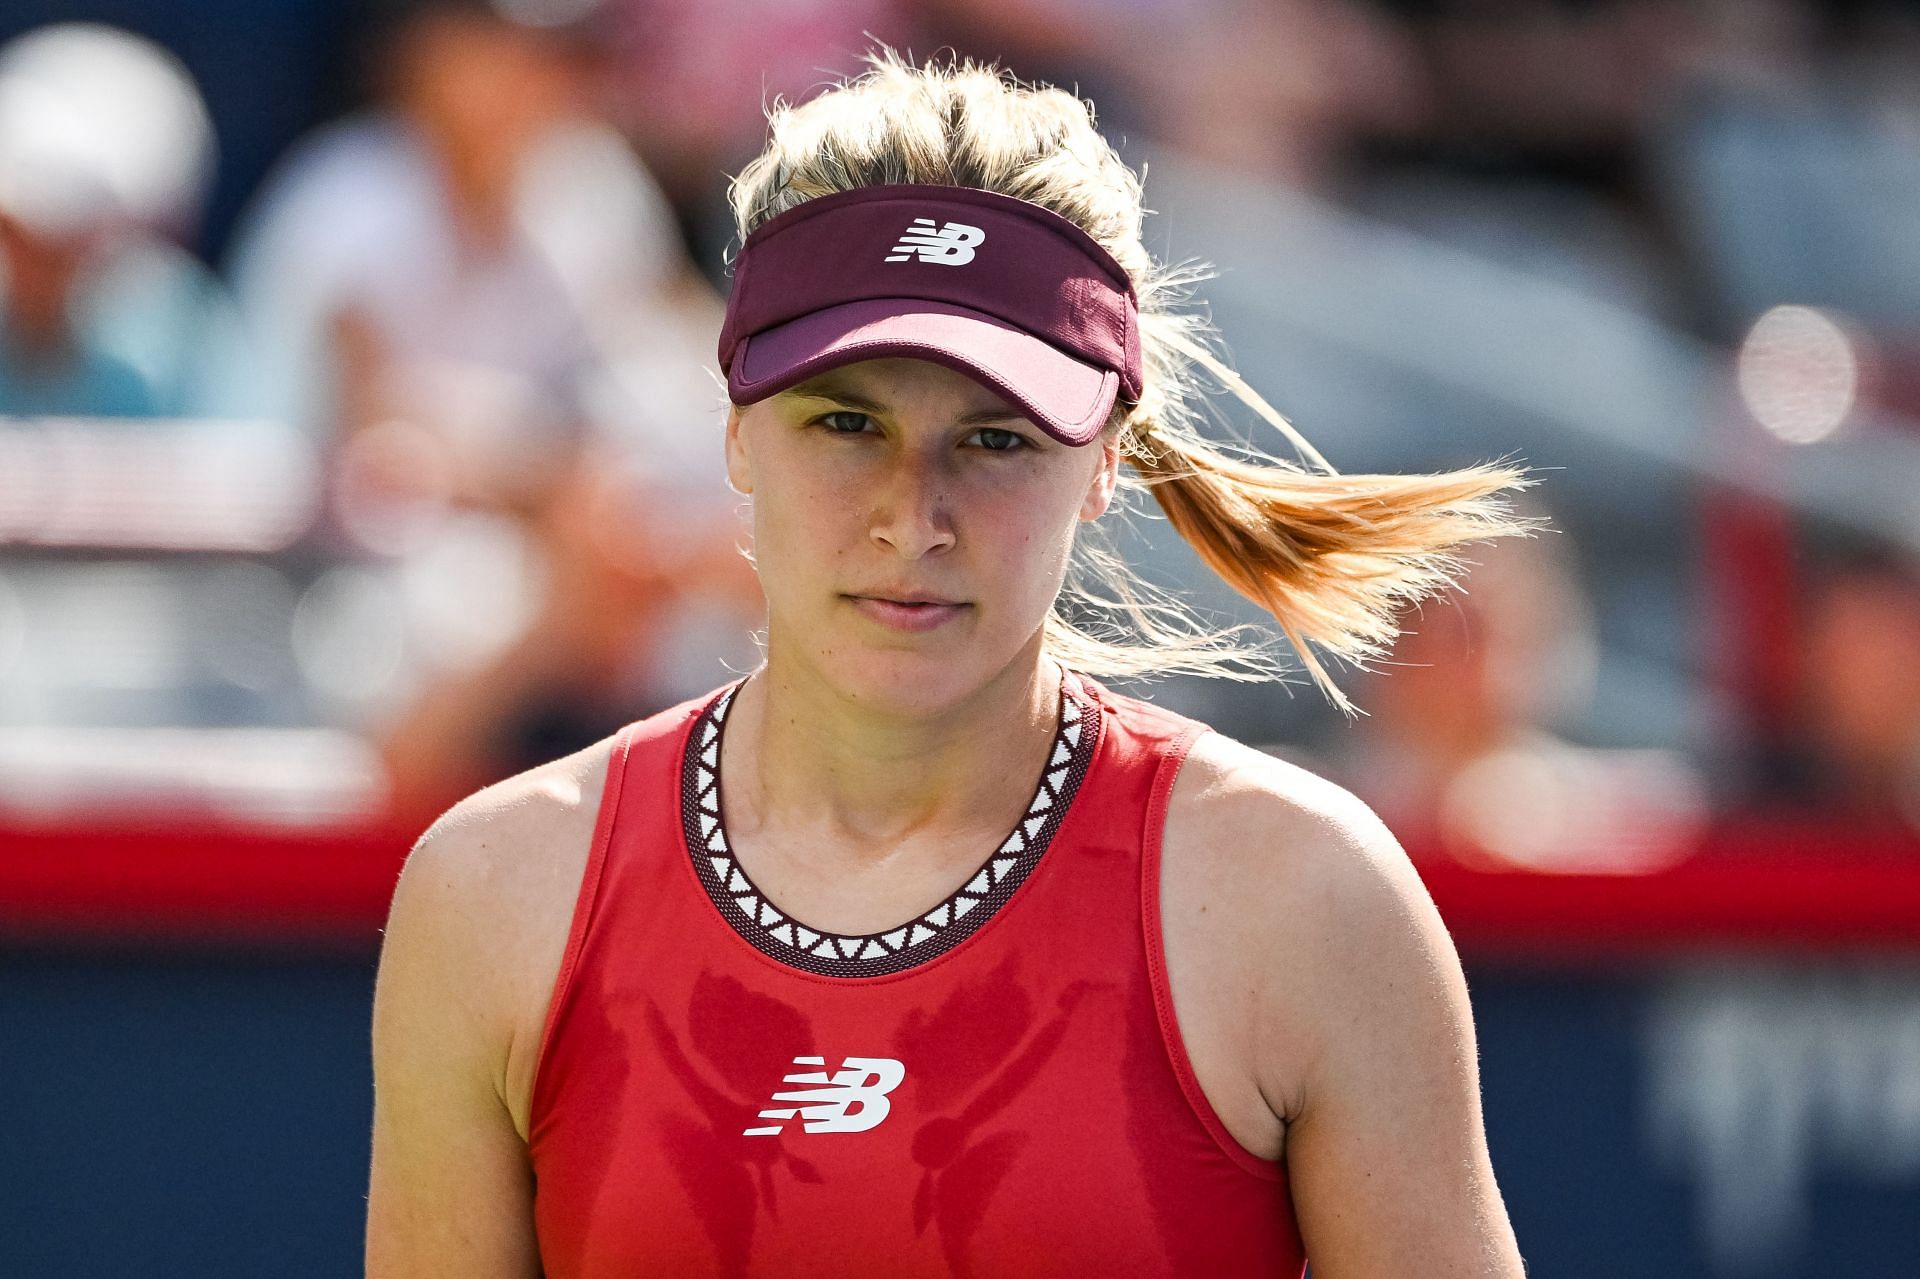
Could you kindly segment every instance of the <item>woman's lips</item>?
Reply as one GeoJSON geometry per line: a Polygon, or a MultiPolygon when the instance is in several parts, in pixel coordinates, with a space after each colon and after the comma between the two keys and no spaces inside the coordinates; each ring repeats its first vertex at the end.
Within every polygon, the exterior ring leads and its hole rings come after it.
{"type": "Polygon", "coordinates": [[[957,618],[969,605],[958,603],[934,602],[904,602],[892,599],[861,596],[848,596],[851,602],[858,611],[871,620],[888,628],[911,633],[920,633],[933,630],[957,618]]]}

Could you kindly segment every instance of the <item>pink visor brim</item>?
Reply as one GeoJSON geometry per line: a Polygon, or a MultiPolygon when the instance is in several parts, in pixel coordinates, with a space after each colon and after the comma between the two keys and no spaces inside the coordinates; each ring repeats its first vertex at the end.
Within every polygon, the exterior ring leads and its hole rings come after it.
{"type": "Polygon", "coordinates": [[[1086,363],[1015,326],[970,308],[918,298],[877,298],[830,306],[742,339],[728,370],[728,391],[733,403],[747,405],[788,389],[823,371],[864,360],[887,358],[922,358],[975,378],[1058,441],[1074,447],[1089,443],[1102,433],[1121,386],[1118,374],[1086,363]]]}

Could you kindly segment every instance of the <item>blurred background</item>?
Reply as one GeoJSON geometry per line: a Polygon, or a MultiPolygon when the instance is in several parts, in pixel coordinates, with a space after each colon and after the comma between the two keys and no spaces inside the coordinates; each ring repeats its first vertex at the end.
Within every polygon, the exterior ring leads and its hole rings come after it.
{"type": "MultiPolygon", "coordinates": [[[[1156,252],[1218,267],[1201,290],[1238,369],[1344,471],[1409,471],[1513,457],[1540,475],[1528,500],[1554,532],[1473,553],[1465,591],[1412,614],[1390,664],[1340,677],[1367,715],[1349,722],[1304,681],[1258,688],[1174,680],[1136,690],[1340,779],[1372,803],[1408,844],[1466,955],[1479,1019],[1490,1141],[1530,1272],[1538,1276],[1920,1275],[1920,5],[1896,0],[515,0],[10,0],[0,12],[0,1091],[13,1105],[0,1156],[0,1274],[32,1276],[357,1274],[371,1100],[366,1028],[380,921],[407,844],[449,801],[752,668],[760,609],[719,447],[724,396],[711,369],[731,237],[724,180],[761,146],[764,105],[854,72],[871,41],[997,60],[1024,78],[1079,88],[1146,185],[1156,252]]],[[[1147,507],[1116,534],[1143,572],[1230,620],[1251,620],[1147,507]]],[[[1223,412],[1219,430],[1284,453],[1283,441],[1223,412]]]]}

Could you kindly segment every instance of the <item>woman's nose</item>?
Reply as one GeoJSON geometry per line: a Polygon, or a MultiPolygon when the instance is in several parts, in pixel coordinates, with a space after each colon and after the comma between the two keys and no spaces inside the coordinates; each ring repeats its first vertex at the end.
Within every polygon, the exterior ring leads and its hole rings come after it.
{"type": "Polygon", "coordinates": [[[948,506],[948,486],[937,467],[921,460],[903,459],[885,477],[870,515],[870,535],[875,542],[910,560],[938,553],[953,545],[955,536],[948,506]]]}

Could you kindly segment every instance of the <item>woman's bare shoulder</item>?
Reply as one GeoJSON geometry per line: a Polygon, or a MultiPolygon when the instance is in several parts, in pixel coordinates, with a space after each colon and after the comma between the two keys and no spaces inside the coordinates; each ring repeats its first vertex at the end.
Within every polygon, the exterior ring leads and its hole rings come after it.
{"type": "Polygon", "coordinates": [[[1344,787],[1297,764],[1246,745],[1217,732],[1207,732],[1194,743],[1169,798],[1169,828],[1188,836],[1204,836],[1216,869],[1249,886],[1302,891],[1352,881],[1401,878],[1412,873],[1400,845],[1368,805],[1344,787]]]}
{"type": "Polygon", "coordinates": [[[432,949],[445,993],[472,1003],[483,1024],[496,1087],[521,1125],[525,1119],[525,1097],[547,1003],[565,946],[577,895],[591,847],[613,744],[612,737],[474,792],[448,809],[414,845],[401,874],[385,944],[432,949]]]}
{"type": "Polygon", "coordinates": [[[574,753],[535,767],[474,792],[447,809],[416,842],[402,875],[430,875],[478,902],[487,901],[511,913],[547,896],[543,889],[570,875],[576,880],[589,849],[614,740],[610,737],[574,753]]]}
{"type": "Polygon", "coordinates": [[[1356,1006],[1364,1006],[1387,987],[1405,983],[1415,970],[1458,965],[1427,891],[1396,838],[1365,803],[1345,788],[1311,771],[1213,732],[1196,741],[1170,796],[1163,880],[1169,907],[1210,921],[1204,932],[1225,952],[1216,962],[1250,988],[1257,1024],[1274,1037],[1256,1050],[1264,1090],[1284,1113],[1297,1109],[1308,1067],[1356,1006]]]}

